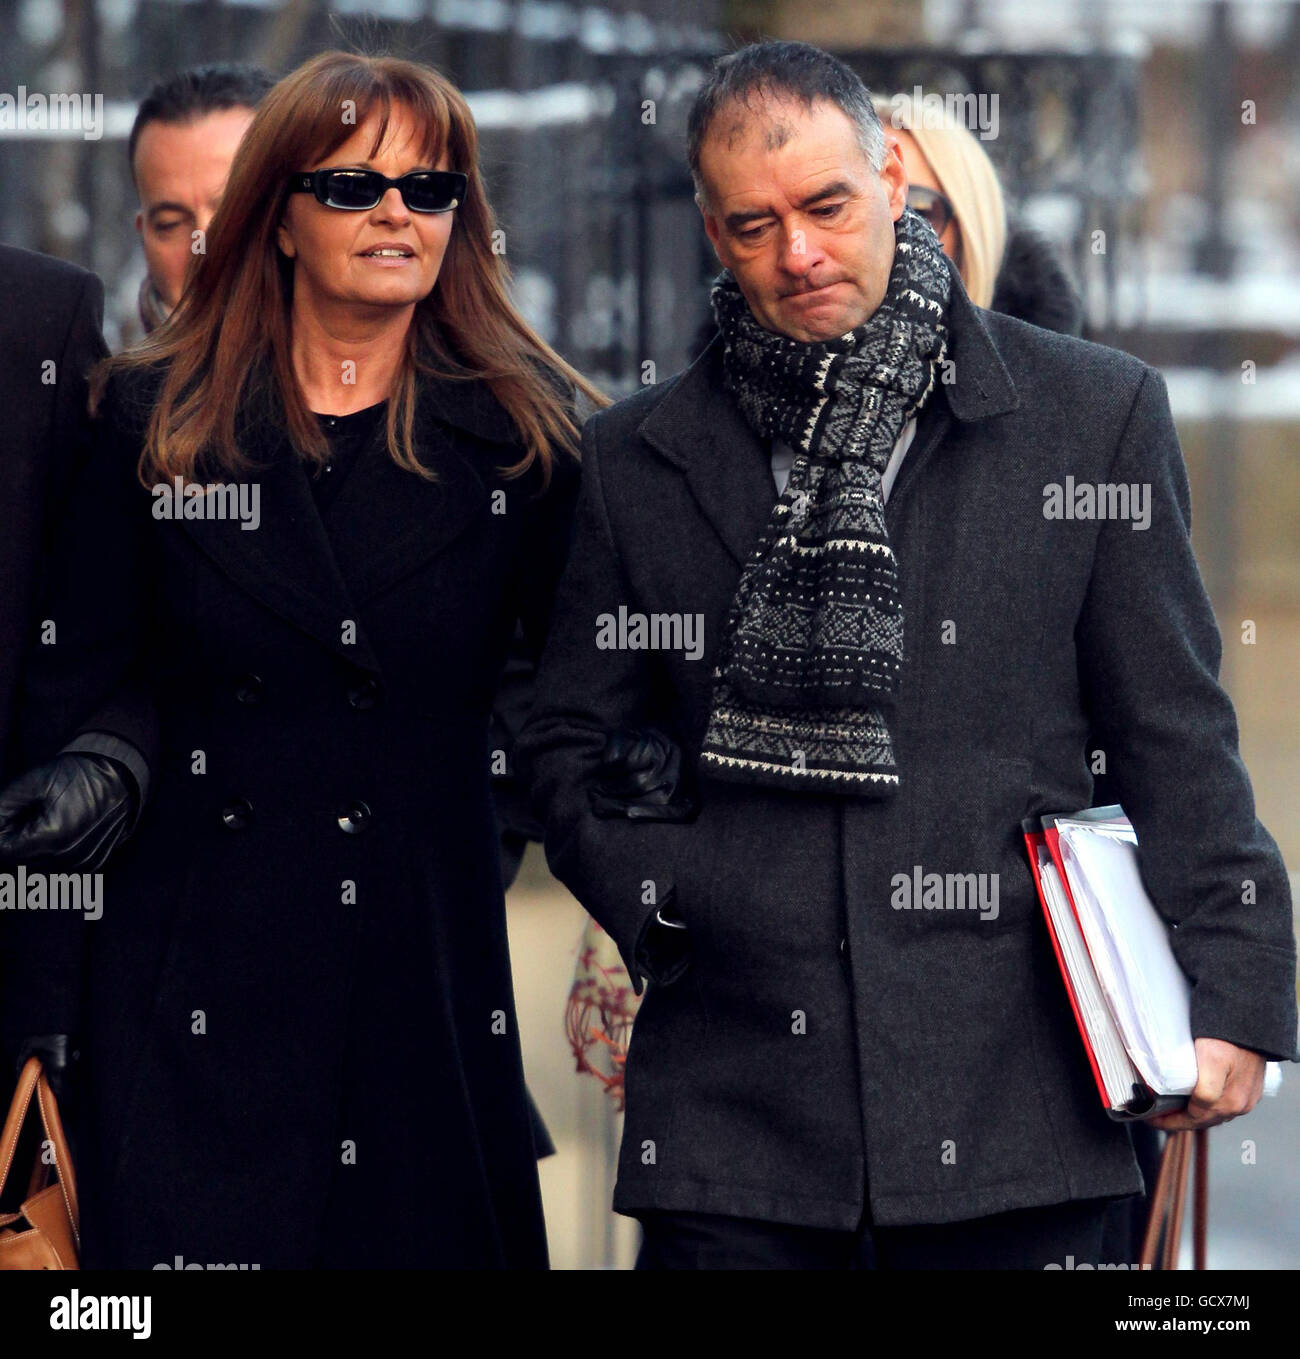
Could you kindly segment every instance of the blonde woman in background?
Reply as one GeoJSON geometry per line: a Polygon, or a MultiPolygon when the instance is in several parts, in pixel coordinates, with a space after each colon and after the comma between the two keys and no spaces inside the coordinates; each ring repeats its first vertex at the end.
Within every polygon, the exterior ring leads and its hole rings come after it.
{"type": "Polygon", "coordinates": [[[1049,242],[1022,223],[1009,221],[999,177],[980,140],[959,122],[932,125],[935,120],[920,115],[910,95],[900,94],[872,100],[888,137],[896,138],[908,180],[908,205],[930,221],[946,253],[957,266],[968,294],[974,303],[1062,333],[1079,335],[1082,328],[1081,301],[1049,242]]]}
{"type": "Polygon", "coordinates": [[[995,169],[976,137],[961,124],[947,121],[941,126],[930,125],[934,120],[922,116],[909,95],[872,99],[887,135],[896,137],[908,180],[908,203],[934,226],[946,254],[956,263],[971,301],[983,308],[991,307],[1006,240],[1007,224],[1003,195],[995,169]]]}

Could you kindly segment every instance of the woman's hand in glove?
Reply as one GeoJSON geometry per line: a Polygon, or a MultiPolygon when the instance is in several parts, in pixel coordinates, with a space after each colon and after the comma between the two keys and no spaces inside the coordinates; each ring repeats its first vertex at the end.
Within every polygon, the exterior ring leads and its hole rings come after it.
{"type": "Polygon", "coordinates": [[[695,799],[684,786],[680,748],[663,733],[648,729],[619,729],[608,734],[600,765],[588,794],[593,813],[602,818],[624,817],[634,820],[681,822],[693,820],[697,810],[695,799]]]}
{"type": "Polygon", "coordinates": [[[97,872],[134,823],[138,797],[135,781],[124,763],[107,755],[65,751],[17,778],[0,793],[0,862],[30,864],[42,863],[97,872]]]}

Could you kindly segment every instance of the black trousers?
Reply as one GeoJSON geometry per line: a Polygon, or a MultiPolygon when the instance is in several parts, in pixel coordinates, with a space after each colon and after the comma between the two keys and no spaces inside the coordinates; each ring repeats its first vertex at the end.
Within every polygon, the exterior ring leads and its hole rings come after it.
{"type": "Polygon", "coordinates": [[[856,1232],[804,1227],[706,1213],[650,1211],[638,1215],[645,1234],[635,1267],[639,1270],[736,1270],[759,1269],[818,1270],[929,1270],[1078,1268],[1098,1264],[1107,1209],[1116,1200],[1101,1198],[1019,1210],[948,1224],[874,1228],[865,1221],[856,1232]]]}
{"type": "Polygon", "coordinates": [[[1114,1200],[1107,1214],[1107,1222],[1102,1241],[1103,1259],[1110,1261],[1136,1261],[1139,1257],[1150,1211],[1150,1198],[1154,1191],[1165,1135],[1143,1122],[1126,1124],[1145,1184],[1144,1193],[1114,1200]]]}

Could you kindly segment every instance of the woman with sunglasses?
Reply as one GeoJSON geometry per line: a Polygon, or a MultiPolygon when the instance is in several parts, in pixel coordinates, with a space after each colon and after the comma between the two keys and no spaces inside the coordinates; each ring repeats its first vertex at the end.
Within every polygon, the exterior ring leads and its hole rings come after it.
{"type": "Polygon", "coordinates": [[[43,979],[28,1035],[66,1034],[81,1052],[78,1162],[88,1267],[544,1268],[547,1256],[513,1000],[491,792],[490,702],[517,621],[539,651],[564,556],[576,479],[573,389],[604,400],[534,334],[509,302],[467,104],[444,78],[414,63],[327,52],[279,82],[251,123],[179,308],[140,350],[107,363],[96,458],[70,509],[45,616],[58,631],[33,668],[24,714],[34,769],[0,798],[0,855],[104,872],[102,919],[52,924],[13,965],[43,979]]]}

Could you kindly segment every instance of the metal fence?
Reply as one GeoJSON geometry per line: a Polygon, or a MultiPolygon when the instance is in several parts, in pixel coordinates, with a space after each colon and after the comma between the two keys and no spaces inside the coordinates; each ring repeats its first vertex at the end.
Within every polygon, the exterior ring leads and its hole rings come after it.
{"type": "MultiPolygon", "coordinates": [[[[137,204],[124,149],[137,101],[154,79],[187,65],[213,60],[253,60],[279,75],[329,46],[390,53],[434,64],[466,91],[480,129],[489,194],[501,219],[518,301],[538,330],[597,382],[616,395],[677,370],[686,362],[707,313],[707,285],[717,266],[700,226],[684,156],[686,111],[711,59],[730,44],[718,31],[725,18],[723,0],[611,0],[600,9],[534,0],[370,0],[367,4],[288,0],[32,0],[0,7],[0,91],[86,92],[103,100],[100,136],[0,128],[0,239],[76,260],[99,273],[110,289],[107,323],[110,344],[129,338],[142,265],[132,224],[137,204]]],[[[893,48],[846,54],[874,91],[996,92],[1001,102],[1000,135],[987,145],[1014,203],[1067,206],[1058,234],[1067,244],[1094,318],[1104,318],[1139,182],[1126,126],[1135,116],[1136,58],[1132,52],[1097,50],[1079,54],[1007,54],[893,48]],[[1087,248],[1087,231],[1107,227],[1116,245],[1095,268],[1087,248]]]]}

